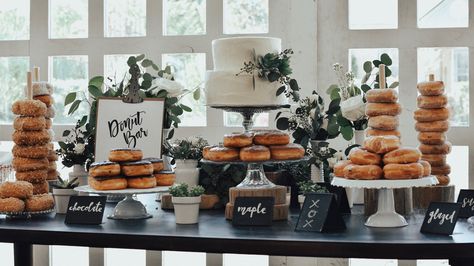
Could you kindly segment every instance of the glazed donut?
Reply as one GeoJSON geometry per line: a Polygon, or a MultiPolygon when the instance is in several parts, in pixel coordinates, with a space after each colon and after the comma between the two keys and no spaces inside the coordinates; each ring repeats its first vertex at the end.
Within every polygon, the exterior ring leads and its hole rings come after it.
{"type": "Polygon", "coordinates": [[[90,165],[89,171],[89,175],[93,177],[97,177],[99,176],[103,177],[108,176],[116,176],[120,174],[121,170],[120,166],[118,163],[107,161],[104,161],[100,162],[95,162],[90,165]]]}
{"type": "Polygon", "coordinates": [[[448,154],[451,152],[452,144],[449,142],[447,141],[442,144],[438,145],[434,145],[420,144],[418,147],[419,150],[424,154],[448,154]]]}
{"type": "Polygon", "coordinates": [[[401,164],[414,163],[419,161],[421,157],[421,155],[420,151],[414,148],[410,148],[404,147],[389,152],[387,153],[383,156],[383,160],[384,164],[401,164]]]}
{"type": "Polygon", "coordinates": [[[152,175],[148,175],[146,176],[139,176],[135,177],[127,178],[127,183],[129,188],[143,189],[156,187],[156,180],[154,176],[152,175]]]}
{"type": "Polygon", "coordinates": [[[449,127],[449,121],[445,120],[441,120],[443,121],[422,122],[415,122],[415,129],[420,132],[444,132],[448,131],[449,127]]]}
{"type": "Polygon", "coordinates": [[[231,147],[235,148],[246,147],[252,145],[253,141],[253,134],[247,133],[231,133],[233,134],[228,134],[224,135],[224,140],[223,145],[226,147],[231,147]]]}
{"type": "Polygon", "coordinates": [[[350,152],[348,157],[351,162],[358,165],[380,165],[381,161],[381,156],[375,153],[370,152],[359,148],[355,148],[350,151],[350,152]]]}
{"type": "Polygon", "coordinates": [[[54,150],[49,150],[47,157],[47,158],[49,162],[56,161],[58,160],[58,156],[54,150]]]}
{"type": "Polygon", "coordinates": [[[397,116],[393,116],[384,115],[380,116],[370,117],[368,121],[368,126],[374,129],[383,130],[396,130],[399,125],[399,120],[397,116]]]}
{"type": "Polygon", "coordinates": [[[52,171],[57,170],[57,166],[56,161],[51,161],[47,160],[49,161],[48,171],[52,171]]]}
{"type": "Polygon", "coordinates": [[[12,138],[15,143],[19,145],[26,145],[30,146],[39,145],[43,145],[51,141],[50,135],[47,130],[31,131],[20,131],[18,130],[13,133],[12,138]]]}
{"type": "Polygon", "coordinates": [[[52,119],[48,118],[45,118],[45,128],[47,129],[51,129],[52,127],[52,119]]]}
{"type": "Polygon", "coordinates": [[[212,148],[207,152],[208,160],[215,161],[234,161],[239,159],[239,149],[224,147],[217,146],[212,148]]]}
{"type": "Polygon", "coordinates": [[[25,204],[23,200],[17,198],[11,197],[8,198],[0,199],[0,211],[3,212],[23,212],[25,208],[25,204]]]}
{"type": "Polygon", "coordinates": [[[365,95],[367,102],[372,103],[393,103],[397,102],[398,98],[398,92],[394,89],[372,89],[368,91],[367,91],[365,95]]]}
{"type": "Polygon", "coordinates": [[[45,129],[46,125],[46,121],[44,117],[44,116],[31,117],[23,116],[19,116],[14,119],[14,121],[13,126],[15,130],[32,131],[42,130],[45,129]]]}
{"type": "Polygon", "coordinates": [[[58,178],[59,175],[60,177],[60,173],[56,170],[54,171],[48,171],[47,179],[48,181],[53,180],[57,180],[58,178]]]}
{"type": "Polygon", "coordinates": [[[367,137],[376,136],[396,136],[400,138],[401,136],[401,135],[400,131],[396,130],[382,130],[369,128],[369,129],[366,130],[366,135],[367,137]]]}
{"type": "Polygon", "coordinates": [[[398,103],[368,103],[367,102],[365,111],[367,116],[371,117],[384,115],[395,116],[400,114],[402,109],[401,110],[401,105],[398,103]]]}
{"type": "Polygon", "coordinates": [[[270,159],[271,157],[270,150],[268,147],[260,145],[254,145],[252,146],[246,147],[241,149],[239,157],[240,157],[240,160],[245,161],[265,161],[270,159]]]}
{"type": "Polygon", "coordinates": [[[40,116],[45,116],[47,109],[46,105],[42,102],[37,100],[17,100],[17,101],[13,103],[12,110],[12,111],[15,115],[26,116],[31,116],[35,117],[40,116]]]}
{"type": "Polygon", "coordinates": [[[36,170],[32,171],[20,172],[16,171],[15,176],[16,176],[16,180],[22,181],[26,181],[32,183],[40,183],[46,181],[48,176],[48,171],[46,170],[36,170]]]}
{"type": "Polygon", "coordinates": [[[433,145],[442,145],[446,140],[446,134],[442,132],[420,132],[418,135],[418,139],[422,144],[433,145]]]}
{"type": "Polygon", "coordinates": [[[398,137],[394,136],[375,136],[365,139],[363,147],[364,148],[369,151],[375,153],[382,154],[398,149],[401,145],[400,140],[398,137]]]}
{"type": "Polygon", "coordinates": [[[46,111],[45,118],[50,118],[48,119],[54,118],[56,113],[55,113],[56,111],[54,106],[49,106],[46,111]]]}
{"type": "Polygon", "coordinates": [[[384,175],[385,179],[389,179],[393,180],[400,179],[415,179],[420,178],[422,177],[424,173],[424,169],[421,163],[415,162],[417,163],[401,164],[386,164],[383,168],[384,175]]]}
{"type": "Polygon", "coordinates": [[[441,108],[446,107],[447,103],[448,103],[448,99],[446,95],[430,96],[425,96],[421,95],[417,97],[417,106],[420,108],[430,109],[437,108],[441,108]]]}
{"type": "Polygon", "coordinates": [[[127,179],[121,176],[95,177],[89,176],[88,178],[88,182],[91,188],[95,189],[96,190],[121,190],[127,188],[127,179]]]}
{"type": "Polygon", "coordinates": [[[303,158],[305,154],[305,150],[301,145],[294,143],[288,143],[290,144],[282,145],[273,145],[268,148],[270,148],[271,158],[274,160],[292,160],[299,159],[303,158]]]}
{"type": "Polygon", "coordinates": [[[114,149],[110,151],[109,156],[109,160],[113,162],[126,162],[137,161],[142,160],[143,156],[143,152],[139,149],[120,148],[122,149],[114,149]]]}
{"type": "Polygon", "coordinates": [[[176,176],[174,172],[172,171],[162,171],[159,173],[154,174],[154,178],[155,176],[157,186],[171,186],[175,182],[176,176]]]}
{"type": "Polygon", "coordinates": [[[53,99],[51,95],[36,95],[38,96],[34,96],[33,99],[38,100],[42,102],[48,107],[52,106],[53,104],[53,99]]]}
{"type": "Polygon", "coordinates": [[[209,158],[208,153],[209,155],[209,150],[215,147],[219,147],[216,145],[208,145],[210,146],[205,146],[202,151],[203,158],[209,160],[209,158]]]}
{"type": "Polygon", "coordinates": [[[153,171],[154,173],[158,173],[158,172],[163,170],[164,168],[164,164],[163,159],[158,158],[154,158],[148,157],[150,158],[145,158],[142,160],[151,162],[151,163],[153,167],[153,171]]]}
{"type": "Polygon", "coordinates": [[[290,140],[290,136],[286,133],[281,131],[273,130],[272,131],[268,131],[256,132],[254,137],[253,142],[258,145],[272,146],[273,145],[284,145],[289,144],[290,140]]]}
{"type": "Polygon", "coordinates": [[[423,177],[425,177],[431,175],[432,172],[432,168],[429,162],[422,160],[419,161],[419,162],[423,167],[423,177]]]}
{"type": "Polygon", "coordinates": [[[344,177],[348,179],[370,180],[374,180],[379,179],[382,177],[383,171],[381,167],[377,165],[358,165],[350,164],[344,168],[344,177]]]}
{"type": "Polygon", "coordinates": [[[154,170],[152,163],[148,161],[142,160],[141,161],[131,162],[122,163],[121,166],[121,173],[128,177],[141,176],[145,176],[152,175],[154,170]]]}
{"type": "Polygon", "coordinates": [[[24,181],[17,181],[13,182],[7,181],[1,184],[0,185],[0,198],[7,198],[12,197],[21,199],[25,199],[31,197],[33,194],[33,186],[31,183],[24,181]]]}
{"type": "Polygon", "coordinates": [[[33,82],[32,85],[33,92],[33,96],[44,95],[49,95],[53,94],[53,87],[50,83],[44,82],[33,82]]]}
{"type": "Polygon", "coordinates": [[[33,186],[33,195],[46,194],[49,192],[49,185],[47,181],[43,181],[45,182],[38,183],[34,183],[33,186]]]}
{"type": "Polygon", "coordinates": [[[416,121],[423,122],[429,122],[443,120],[448,120],[449,118],[449,111],[447,108],[443,107],[444,108],[424,109],[417,109],[414,113],[414,118],[416,121]]]}
{"type": "Polygon", "coordinates": [[[422,82],[417,84],[417,88],[421,95],[426,96],[434,96],[444,94],[444,83],[441,81],[431,81],[427,82],[422,82]]]}
{"type": "Polygon", "coordinates": [[[353,163],[349,160],[340,160],[335,164],[333,168],[333,172],[334,176],[339,177],[344,177],[344,168],[353,163]]]}
{"type": "Polygon", "coordinates": [[[439,183],[437,184],[440,186],[445,186],[449,184],[450,183],[450,179],[449,176],[445,175],[437,175],[436,178],[437,178],[439,183]]]}
{"type": "Polygon", "coordinates": [[[446,155],[442,154],[423,154],[422,157],[422,159],[428,162],[429,162],[432,167],[446,165],[446,155]]]}
{"type": "Polygon", "coordinates": [[[48,156],[50,151],[46,145],[26,146],[18,145],[14,145],[12,152],[14,157],[35,158],[39,159],[40,158],[44,158],[48,156]]]}
{"type": "Polygon", "coordinates": [[[31,212],[35,212],[49,210],[53,208],[54,208],[54,200],[52,195],[48,194],[42,194],[38,195],[35,195],[25,200],[25,210],[31,212]]]}
{"type": "Polygon", "coordinates": [[[450,165],[446,164],[445,165],[439,166],[435,166],[431,167],[431,173],[434,175],[449,175],[451,173],[451,169],[450,165]]]}
{"type": "Polygon", "coordinates": [[[38,159],[29,158],[15,157],[12,161],[13,168],[17,171],[23,172],[27,171],[40,170],[44,170],[48,169],[49,163],[49,162],[46,158],[38,159]]]}

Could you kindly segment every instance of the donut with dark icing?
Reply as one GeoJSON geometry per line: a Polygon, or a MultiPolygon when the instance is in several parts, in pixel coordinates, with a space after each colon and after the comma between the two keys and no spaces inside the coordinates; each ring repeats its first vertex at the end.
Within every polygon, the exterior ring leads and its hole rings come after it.
{"type": "Polygon", "coordinates": [[[89,175],[93,177],[102,176],[100,177],[110,176],[114,176],[119,175],[121,170],[119,164],[114,162],[107,161],[103,161],[101,162],[96,162],[91,164],[89,171],[89,175]]]}
{"type": "Polygon", "coordinates": [[[126,162],[121,164],[121,170],[124,175],[128,177],[151,175],[153,174],[154,168],[151,162],[143,160],[139,160],[141,161],[130,162],[126,162]]]}

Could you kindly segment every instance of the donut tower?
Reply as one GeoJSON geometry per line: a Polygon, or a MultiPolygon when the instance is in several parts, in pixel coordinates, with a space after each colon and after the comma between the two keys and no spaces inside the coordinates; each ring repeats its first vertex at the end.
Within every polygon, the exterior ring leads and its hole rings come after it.
{"type": "Polygon", "coordinates": [[[17,116],[14,120],[13,126],[15,130],[12,137],[15,144],[12,150],[13,155],[13,159],[12,163],[13,167],[16,171],[16,180],[30,182],[33,186],[33,195],[49,193],[49,187],[47,182],[48,172],[50,165],[48,159],[50,148],[51,135],[46,129],[46,121],[45,117],[47,110],[46,104],[39,100],[33,99],[33,94],[32,77],[31,72],[27,72],[27,99],[14,102],[12,108],[12,112],[17,116]]]}
{"type": "Polygon", "coordinates": [[[451,152],[451,143],[446,140],[446,133],[449,128],[449,120],[448,99],[444,87],[443,81],[435,81],[434,74],[429,74],[429,81],[418,83],[417,88],[420,94],[417,98],[417,102],[418,110],[414,111],[415,128],[418,132],[418,139],[421,143],[418,147],[422,154],[423,159],[431,164],[432,174],[436,176],[440,185],[444,186],[449,184],[450,180],[449,176],[451,169],[449,165],[446,161],[447,154],[451,152]]]}

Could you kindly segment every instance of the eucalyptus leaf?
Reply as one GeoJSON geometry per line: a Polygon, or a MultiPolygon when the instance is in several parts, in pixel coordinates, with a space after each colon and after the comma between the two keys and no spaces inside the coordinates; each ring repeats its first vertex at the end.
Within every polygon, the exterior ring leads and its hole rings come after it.
{"type": "Polygon", "coordinates": [[[282,86],[278,88],[276,94],[276,96],[278,96],[285,92],[286,88],[286,86],[282,86]]]}
{"type": "Polygon", "coordinates": [[[152,85],[152,84],[151,80],[143,80],[142,85],[141,83],[141,87],[144,91],[145,90],[149,89],[152,85]]]}
{"type": "Polygon", "coordinates": [[[375,65],[374,66],[378,68],[380,64],[381,64],[383,63],[379,60],[374,60],[371,62],[375,65]]]}
{"type": "Polygon", "coordinates": [[[331,84],[326,91],[326,93],[330,95],[332,94],[334,90],[340,91],[340,90],[337,84],[331,84]]]}
{"type": "Polygon", "coordinates": [[[171,74],[171,68],[169,65],[165,67],[164,72],[168,74],[171,74]]]}
{"type": "Polygon", "coordinates": [[[183,104],[180,104],[180,106],[183,110],[184,111],[188,112],[192,112],[192,109],[189,107],[183,104]]]}
{"type": "Polygon", "coordinates": [[[200,88],[196,88],[198,89],[194,90],[193,95],[193,99],[197,101],[198,100],[200,99],[201,95],[201,90],[200,88]]]}
{"type": "Polygon", "coordinates": [[[328,133],[328,134],[333,135],[335,135],[339,133],[339,129],[340,127],[336,122],[336,121],[331,122],[333,123],[329,122],[328,125],[327,129],[328,133]]]}
{"type": "Polygon", "coordinates": [[[392,61],[389,55],[385,53],[383,53],[380,58],[381,62],[387,66],[388,66],[392,65],[392,61]]]}
{"type": "Polygon", "coordinates": [[[399,82],[396,81],[394,82],[391,84],[390,84],[389,88],[393,89],[394,88],[398,87],[399,86],[399,82]]]}
{"type": "Polygon", "coordinates": [[[78,108],[81,102],[80,100],[75,100],[70,107],[68,113],[68,115],[70,115],[75,112],[78,108]]]}
{"type": "Polygon", "coordinates": [[[72,92],[68,94],[67,95],[65,98],[65,100],[64,105],[66,106],[73,102],[74,102],[75,98],[76,99],[77,94],[76,92],[72,92]]]}
{"type": "Polygon", "coordinates": [[[142,77],[144,79],[142,80],[147,80],[152,81],[153,79],[152,75],[148,73],[144,73],[142,77]]]}
{"type": "Polygon", "coordinates": [[[142,67],[146,68],[152,66],[153,64],[153,62],[152,61],[148,59],[144,59],[141,63],[142,67]]]}
{"type": "Polygon", "coordinates": [[[366,61],[365,63],[364,61],[363,68],[365,72],[370,74],[371,73],[373,68],[372,67],[372,62],[368,61],[366,61]]]}
{"type": "Polygon", "coordinates": [[[166,135],[166,140],[169,140],[173,138],[175,132],[173,127],[171,130],[170,128],[170,132],[169,130],[167,137],[166,135]]]}
{"type": "Polygon", "coordinates": [[[136,57],[136,61],[141,61],[145,58],[145,54],[141,54],[136,57]]]}
{"type": "Polygon", "coordinates": [[[339,88],[334,89],[336,90],[332,90],[332,92],[330,94],[330,99],[332,100],[341,99],[340,93],[339,92],[339,88]]]}
{"type": "Polygon", "coordinates": [[[88,84],[90,86],[95,86],[95,87],[100,89],[100,87],[101,89],[104,82],[104,77],[102,76],[96,76],[91,79],[90,80],[88,84]]]}
{"type": "Polygon", "coordinates": [[[60,149],[67,150],[67,146],[65,142],[61,141],[60,142],[59,140],[58,145],[62,148],[60,149]]]}
{"type": "Polygon", "coordinates": [[[130,67],[136,64],[136,58],[134,56],[130,56],[127,61],[127,65],[130,67]]]}
{"type": "Polygon", "coordinates": [[[294,91],[299,91],[299,89],[300,89],[298,84],[296,80],[295,79],[291,79],[289,82],[290,88],[294,91]]]}
{"type": "Polygon", "coordinates": [[[340,103],[341,99],[335,99],[334,101],[333,99],[329,105],[327,112],[328,116],[329,115],[335,114],[338,110],[339,112],[340,107],[340,103]]]}
{"type": "Polygon", "coordinates": [[[353,128],[350,126],[345,126],[340,128],[340,131],[344,139],[348,141],[352,140],[354,132],[353,133],[353,128]]]}
{"type": "Polygon", "coordinates": [[[89,94],[96,98],[103,96],[103,94],[101,90],[97,87],[93,85],[89,85],[88,88],[89,94]]]}
{"type": "Polygon", "coordinates": [[[62,136],[65,137],[69,136],[71,132],[70,130],[64,130],[62,136]]]}
{"type": "Polygon", "coordinates": [[[289,121],[287,117],[282,117],[278,119],[276,125],[279,130],[287,130],[289,127],[289,121]]]}
{"type": "Polygon", "coordinates": [[[176,97],[170,97],[172,98],[167,98],[167,103],[171,105],[172,105],[178,102],[178,98],[176,97]]]}
{"type": "Polygon", "coordinates": [[[366,84],[362,84],[361,87],[361,88],[364,93],[368,92],[371,88],[370,86],[366,84]]]}
{"type": "Polygon", "coordinates": [[[80,127],[84,126],[86,124],[87,120],[88,117],[85,115],[84,115],[79,122],[78,126],[79,124],[79,128],[80,127]]]}

